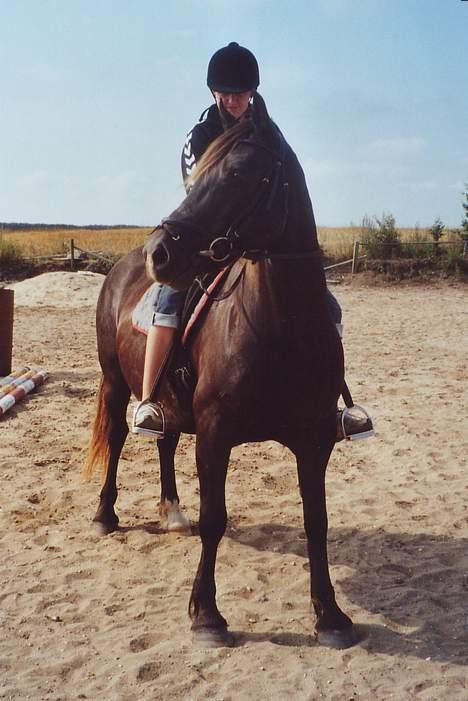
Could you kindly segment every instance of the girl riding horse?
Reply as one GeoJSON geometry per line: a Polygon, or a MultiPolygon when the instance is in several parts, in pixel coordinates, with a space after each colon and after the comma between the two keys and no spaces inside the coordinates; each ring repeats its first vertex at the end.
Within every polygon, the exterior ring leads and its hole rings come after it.
{"type": "MultiPolygon", "coordinates": [[[[198,162],[212,142],[225,131],[249,116],[251,102],[260,81],[258,63],[252,52],[232,41],[228,46],[222,48],[213,55],[208,65],[207,82],[216,103],[203,112],[199,121],[189,133],[183,148],[181,161],[184,184],[189,189],[190,178],[194,175],[198,162]]],[[[142,390],[142,401],[138,403],[134,411],[132,429],[134,433],[154,435],[160,438],[164,436],[165,420],[163,408],[155,399],[167,361],[170,356],[177,334],[186,293],[164,285],[159,291],[147,339],[142,390]]],[[[348,408],[337,413],[337,440],[344,438],[364,438],[373,435],[372,423],[366,412],[361,412],[355,406],[351,412],[348,408]]],[[[340,305],[332,293],[327,288],[327,300],[331,316],[340,334],[342,330],[340,305]]]]}

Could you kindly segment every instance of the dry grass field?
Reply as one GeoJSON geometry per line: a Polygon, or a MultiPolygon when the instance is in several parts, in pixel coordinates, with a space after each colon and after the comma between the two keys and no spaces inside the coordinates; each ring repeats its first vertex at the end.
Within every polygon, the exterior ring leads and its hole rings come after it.
{"type": "MultiPolygon", "coordinates": [[[[29,257],[62,254],[68,252],[70,245],[70,239],[74,239],[75,245],[85,250],[118,255],[124,254],[142,243],[151,230],[151,227],[136,227],[134,228],[112,228],[99,230],[86,228],[72,229],[61,228],[29,230],[8,230],[0,231],[0,242],[13,244],[21,256],[29,257]]],[[[333,260],[344,260],[352,257],[353,242],[361,238],[362,230],[359,226],[353,227],[318,227],[319,241],[326,255],[333,260]]],[[[418,237],[430,240],[430,229],[403,228],[399,230],[402,240],[409,241],[418,237]]]]}
{"type": "Polygon", "coordinates": [[[68,252],[70,245],[70,238],[74,240],[76,246],[85,250],[110,253],[119,255],[126,253],[142,243],[152,228],[134,228],[119,228],[99,229],[81,228],[75,229],[57,228],[30,230],[5,230],[0,233],[0,242],[13,244],[22,256],[28,257],[52,255],[56,255],[68,252]]]}

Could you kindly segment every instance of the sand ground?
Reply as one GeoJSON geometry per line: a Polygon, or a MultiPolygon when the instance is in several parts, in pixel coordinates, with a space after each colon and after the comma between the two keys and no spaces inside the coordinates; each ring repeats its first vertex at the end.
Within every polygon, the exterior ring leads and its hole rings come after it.
{"type": "MultiPolygon", "coordinates": [[[[419,286],[366,287],[358,282],[333,287],[344,307],[347,374],[355,399],[372,410],[379,436],[373,440],[338,445],[330,461],[327,478],[331,572],[340,606],[356,621],[365,638],[358,646],[341,652],[320,647],[314,641],[301,510],[294,461],[286,449],[273,443],[242,445],[233,452],[228,481],[229,526],[219,552],[217,578],[219,607],[239,639],[237,647],[206,650],[192,644],[186,607],[199,555],[199,537],[166,535],[158,524],[158,468],[152,439],[130,435],[120,464],[118,510],[122,529],[101,539],[89,527],[97,504],[99,478],[85,484],[80,474],[99,375],[95,346],[93,305],[100,280],[81,282],[79,306],[66,306],[72,297],[66,284],[52,286],[36,277],[16,308],[14,366],[39,365],[52,373],[46,384],[0,418],[1,531],[0,648],[0,699],[63,701],[107,699],[116,701],[193,699],[330,700],[466,701],[468,697],[468,602],[467,422],[468,295],[464,287],[448,283],[419,286]]],[[[198,502],[192,437],[184,437],[177,456],[177,478],[182,505],[192,521],[196,523],[198,502]]]]}

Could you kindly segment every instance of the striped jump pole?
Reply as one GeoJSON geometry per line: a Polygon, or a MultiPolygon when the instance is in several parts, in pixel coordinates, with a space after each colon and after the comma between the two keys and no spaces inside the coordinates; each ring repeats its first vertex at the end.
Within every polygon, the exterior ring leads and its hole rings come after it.
{"type": "Polygon", "coordinates": [[[10,374],[4,377],[0,377],[0,390],[2,386],[10,383],[16,379],[30,370],[31,369],[27,366],[26,366],[20,370],[11,372],[10,374]]]}
{"type": "Polygon", "coordinates": [[[47,372],[43,370],[36,370],[32,376],[25,379],[22,383],[15,387],[12,391],[0,398],[0,417],[4,415],[7,411],[21,400],[25,396],[37,387],[45,382],[48,376],[47,372]]]}
{"type": "Polygon", "coordinates": [[[0,383],[0,398],[1,398],[12,391],[17,387],[22,384],[27,380],[33,377],[37,372],[37,370],[30,370],[28,369],[20,375],[16,377],[11,379],[8,383],[0,383]]]}

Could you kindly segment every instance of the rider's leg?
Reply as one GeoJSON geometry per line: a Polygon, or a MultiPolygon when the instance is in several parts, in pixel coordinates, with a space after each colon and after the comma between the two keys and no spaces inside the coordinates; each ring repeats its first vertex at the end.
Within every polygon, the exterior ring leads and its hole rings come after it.
{"type": "Polygon", "coordinates": [[[146,344],[142,390],[142,400],[149,399],[156,380],[162,368],[164,363],[170,352],[177,332],[177,328],[166,326],[152,325],[149,330],[146,344]]]}
{"type": "Polygon", "coordinates": [[[142,387],[142,400],[134,409],[132,428],[132,432],[154,435],[158,437],[164,437],[165,421],[162,408],[155,400],[162,375],[164,371],[175,340],[186,293],[177,291],[166,286],[162,286],[156,302],[152,321],[147,338],[142,387]]]}

